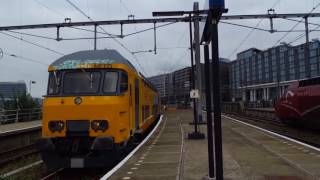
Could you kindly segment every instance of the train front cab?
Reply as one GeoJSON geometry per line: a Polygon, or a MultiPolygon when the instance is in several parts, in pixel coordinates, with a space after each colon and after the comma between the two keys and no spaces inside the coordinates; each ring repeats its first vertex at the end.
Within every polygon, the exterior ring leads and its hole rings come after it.
{"type": "Polygon", "coordinates": [[[289,88],[287,90],[283,95],[276,105],[276,113],[279,118],[284,122],[288,124],[301,125],[310,127],[319,125],[318,117],[320,116],[320,90],[320,79],[318,76],[317,78],[313,78],[294,82],[290,84],[289,88]]]}
{"type": "Polygon", "coordinates": [[[50,167],[105,167],[112,164],[121,154],[136,133],[143,133],[155,119],[155,114],[151,113],[146,118],[146,113],[142,108],[145,104],[154,105],[155,103],[149,95],[155,95],[155,92],[145,92],[143,80],[133,71],[125,65],[112,65],[112,68],[104,69],[93,68],[58,71],[51,71],[49,76],[48,95],[44,100],[43,109],[43,118],[42,139],[39,144],[43,160],[50,167]],[[78,89],[88,89],[97,88],[89,93],[78,89]],[[106,85],[109,84],[116,84],[111,87],[106,85]]]}

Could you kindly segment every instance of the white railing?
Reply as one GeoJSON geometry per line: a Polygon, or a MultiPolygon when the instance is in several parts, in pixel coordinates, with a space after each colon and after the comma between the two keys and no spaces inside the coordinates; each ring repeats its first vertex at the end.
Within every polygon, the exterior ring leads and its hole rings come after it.
{"type": "Polygon", "coordinates": [[[19,122],[29,121],[36,120],[40,120],[42,115],[42,110],[41,108],[37,108],[35,109],[26,109],[8,110],[0,109],[0,124],[10,123],[19,122]]]}

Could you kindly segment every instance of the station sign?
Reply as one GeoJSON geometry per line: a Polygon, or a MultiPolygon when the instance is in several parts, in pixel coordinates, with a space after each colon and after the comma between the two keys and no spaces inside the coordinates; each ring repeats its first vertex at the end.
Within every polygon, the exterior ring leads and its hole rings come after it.
{"type": "Polygon", "coordinates": [[[199,91],[196,89],[192,90],[190,92],[190,98],[193,99],[197,99],[201,96],[199,96],[199,91]]]}

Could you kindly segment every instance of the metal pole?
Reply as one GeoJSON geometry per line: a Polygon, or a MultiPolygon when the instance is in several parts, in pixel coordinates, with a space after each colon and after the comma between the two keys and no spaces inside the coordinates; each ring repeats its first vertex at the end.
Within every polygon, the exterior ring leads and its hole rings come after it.
{"type": "Polygon", "coordinates": [[[306,39],[306,43],[310,42],[309,41],[309,32],[308,21],[308,17],[305,17],[305,29],[306,39]]]}
{"type": "Polygon", "coordinates": [[[156,39],[157,41],[156,34],[156,23],[154,23],[154,54],[157,54],[157,42],[156,39]]]}
{"type": "Polygon", "coordinates": [[[209,172],[209,178],[213,178],[214,176],[214,155],[213,136],[212,117],[211,97],[210,75],[210,71],[209,52],[209,48],[207,44],[204,47],[205,67],[205,79],[206,99],[206,114],[207,128],[208,148],[208,152],[209,172]]]}
{"type": "MultiPolygon", "coordinates": [[[[202,100],[201,102],[202,94],[202,85],[201,72],[200,53],[200,48],[199,25],[199,21],[200,20],[196,19],[194,21],[194,34],[195,50],[195,54],[196,72],[196,89],[198,90],[199,94],[199,99],[197,99],[197,108],[198,118],[198,122],[201,122],[202,120],[202,100]]],[[[194,11],[198,11],[199,9],[199,5],[196,1],[194,4],[194,11]]],[[[196,16],[198,15],[197,13],[196,16]]]]}
{"type": "Polygon", "coordinates": [[[223,180],[223,160],[222,143],[222,139],[221,118],[221,114],[220,93],[220,80],[219,61],[218,34],[218,17],[214,17],[212,21],[213,21],[212,28],[212,56],[213,86],[213,90],[214,112],[214,124],[215,140],[215,144],[216,166],[216,179],[219,180],[223,180]]]}
{"type": "Polygon", "coordinates": [[[57,30],[57,39],[55,40],[60,41],[61,40],[60,35],[60,27],[58,25],[57,30]]]}
{"type": "Polygon", "coordinates": [[[31,87],[32,81],[30,79],[29,84],[29,91],[31,97],[31,87]]]}
{"type": "Polygon", "coordinates": [[[94,25],[94,50],[97,50],[97,25],[94,25]]]}
{"type": "Polygon", "coordinates": [[[306,16],[305,19],[305,31],[306,37],[305,52],[305,66],[306,70],[307,74],[306,72],[306,77],[309,78],[311,77],[311,70],[310,66],[309,53],[309,33],[308,20],[308,16],[306,16]]]}
{"type": "MultiPolygon", "coordinates": [[[[190,43],[190,47],[191,63],[191,79],[192,89],[195,89],[194,73],[193,50],[193,44],[192,39],[193,41],[192,32],[192,23],[191,14],[189,14],[189,23],[190,43]]],[[[198,122],[197,117],[196,102],[194,98],[193,100],[193,107],[194,121],[195,133],[199,132],[198,131],[198,129],[197,122],[198,122]]]]}

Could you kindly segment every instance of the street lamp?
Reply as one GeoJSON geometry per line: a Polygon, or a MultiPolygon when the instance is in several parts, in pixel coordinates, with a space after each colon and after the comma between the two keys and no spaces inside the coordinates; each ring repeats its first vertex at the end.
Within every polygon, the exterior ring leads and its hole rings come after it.
{"type": "Polygon", "coordinates": [[[30,80],[29,83],[29,92],[31,97],[31,88],[32,84],[36,84],[36,81],[34,81],[30,80]]]}

